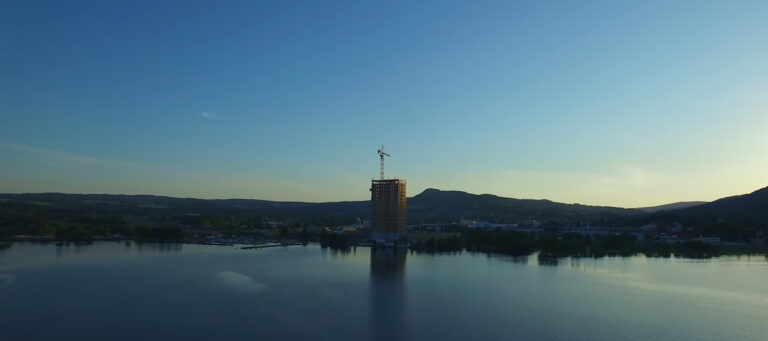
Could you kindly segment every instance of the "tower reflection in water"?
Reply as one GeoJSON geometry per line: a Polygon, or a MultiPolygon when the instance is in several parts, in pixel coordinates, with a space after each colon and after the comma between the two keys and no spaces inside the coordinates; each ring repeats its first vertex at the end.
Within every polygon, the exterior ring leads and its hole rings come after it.
{"type": "Polygon", "coordinates": [[[372,339],[377,340],[396,340],[403,339],[406,333],[405,316],[405,267],[407,250],[399,248],[374,248],[371,251],[370,292],[370,307],[371,311],[370,316],[372,339]]]}

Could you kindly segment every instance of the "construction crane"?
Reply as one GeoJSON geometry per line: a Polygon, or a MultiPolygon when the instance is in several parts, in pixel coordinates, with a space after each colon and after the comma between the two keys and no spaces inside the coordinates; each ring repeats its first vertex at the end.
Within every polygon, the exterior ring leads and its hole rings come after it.
{"type": "Polygon", "coordinates": [[[390,155],[388,153],[384,152],[384,149],[383,144],[379,150],[378,149],[378,154],[380,158],[380,179],[383,180],[384,180],[384,157],[386,156],[390,157],[390,155]]]}

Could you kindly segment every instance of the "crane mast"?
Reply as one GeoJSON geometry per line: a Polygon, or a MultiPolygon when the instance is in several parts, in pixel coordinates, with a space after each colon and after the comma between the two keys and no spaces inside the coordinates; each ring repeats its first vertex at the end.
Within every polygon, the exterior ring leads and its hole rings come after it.
{"type": "Polygon", "coordinates": [[[378,149],[378,154],[380,158],[380,179],[383,180],[384,180],[384,157],[386,156],[390,157],[390,155],[384,152],[384,149],[383,144],[379,150],[378,149]]]}

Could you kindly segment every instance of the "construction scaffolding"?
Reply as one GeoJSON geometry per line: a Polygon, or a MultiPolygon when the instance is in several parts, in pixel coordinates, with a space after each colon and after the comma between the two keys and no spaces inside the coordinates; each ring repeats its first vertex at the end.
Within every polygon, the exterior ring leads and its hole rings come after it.
{"type": "Polygon", "coordinates": [[[407,210],[406,203],[406,181],[401,179],[390,179],[386,180],[372,180],[371,193],[372,221],[372,231],[371,238],[375,243],[394,244],[405,240],[405,234],[407,210]]]}

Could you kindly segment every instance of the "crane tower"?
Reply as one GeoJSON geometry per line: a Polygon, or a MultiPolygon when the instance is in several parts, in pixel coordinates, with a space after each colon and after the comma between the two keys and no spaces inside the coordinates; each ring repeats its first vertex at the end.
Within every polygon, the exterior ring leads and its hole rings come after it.
{"type": "Polygon", "coordinates": [[[388,153],[384,152],[384,148],[383,144],[379,150],[378,149],[378,154],[380,158],[380,180],[384,180],[384,158],[385,156],[390,157],[390,155],[388,153]]]}
{"type": "Polygon", "coordinates": [[[380,159],[380,179],[376,180],[372,179],[371,190],[371,202],[372,214],[371,219],[372,230],[371,237],[373,245],[394,246],[407,246],[406,221],[407,212],[406,207],[406,181],[403,179],[384,179],[384,158],[391,156],[382,147],[377,151],[380,159]]]}

